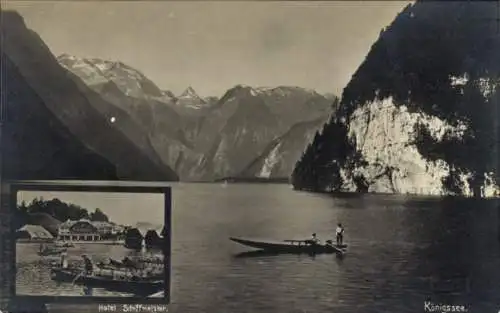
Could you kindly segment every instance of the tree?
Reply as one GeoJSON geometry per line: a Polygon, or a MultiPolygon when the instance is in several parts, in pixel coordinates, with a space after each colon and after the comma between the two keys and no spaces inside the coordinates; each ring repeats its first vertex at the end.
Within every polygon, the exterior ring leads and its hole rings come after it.
{"type": "Polygon", "coordinates": [[[343,184],[340,169],[350,161],[349,156],[357,156],[354,142],[349,138],[347,125],[336,119],[333,119],[324,125],[321,133],[316,133],[313,141],[307,148],[301,158],[297,163],[292,174],[292,183],[294,188],[315,191],[336,191],[340,189],[343,184]]]}
{"type": "Polygon", "coordinates": [[[96,208],[94,212],[90,214],[90,220],[93,221],[100,221],[109,222],[109,219],[107,215],[102,212],[99,208],[96,208]]]}
{"type": "Polygon", "coordinates": [[[70,203],[66,203],[57,198],[54,198],[50,200],[43,200],[43,198],[35,198],[28,204],[23,201],[18,207],[19,212],[23,214],[44,213],[53,217],[60,221],[84,219],[90,219],[98,221],[109,221],[109,218],[100,209],[96,209],[93,213],[89,214],[88,210],[80,206],[70,203]]]}

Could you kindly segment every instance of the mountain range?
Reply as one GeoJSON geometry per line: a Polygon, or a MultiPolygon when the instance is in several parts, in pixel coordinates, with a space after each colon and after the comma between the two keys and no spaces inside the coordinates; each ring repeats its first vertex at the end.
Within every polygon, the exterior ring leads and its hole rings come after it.
{"type": "Polygon", "coordinates": [[[310,139],[334,111],[335,96],[321,94],[305,88],[285,86],[262,88],[239,85],[232,87],[220,97],[200,97],[191,86],[178,96],[158,86],[137,69],[118,61],[79,57],[66,54],[55,57],[37,33],[28,28],[20,14],[12,11],[2,11],[2,38],[1,55],[3,67],[2,96],[5,100],[4,113],[2,173],[6,179],[68,179],[176,181],[211,181],[218,178],[245,175],[256,177],[289,177],[292,168],[310,139]]]}
{"type": "MultiPolygon", "coordinates": [[[[148,136],[153,147],[164,163],[172,168],[183,181],[204,181],[242,175],[254,177],[289,177],[309,138],[319,129],[318,125],[324,123],[333,112],[334,96],[324,96],[312,90],[298,87],[282,86],[271,88],[258,88],[240,85],[230,88],[220,97],[201,97],[190,85],[179,95],[160,88],[139,71],[123,63],[93,58],[84,58],[63,54],[57,58],[59,63],[107,101],[128,114],[141,127],[135,130],[148,136]],[[257,159],[276,158],[267,147],[272,143],[280,140],[288,150],[280,152],[280,163],[273,162],[273,171],[257,169],[257,159]],[[304,131],[296,136],[287,135],[298,127],[304,131]]],[[[115,126],[120,129],[125,126],[116,118],[115,126]]]]}

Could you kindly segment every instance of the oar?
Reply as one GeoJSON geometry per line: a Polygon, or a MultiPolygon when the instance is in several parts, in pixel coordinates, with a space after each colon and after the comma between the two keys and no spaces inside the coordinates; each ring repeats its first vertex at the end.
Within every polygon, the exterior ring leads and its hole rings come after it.
{"type": "Polygon", "coordinates": [[[157,292],[148,296],[149,297],[154,297],[152,298],[161,297],[163,294],[164,296],[164,291],[161,291],[157,292]]]}
{"type": "Polygon", "coordinates": [[[73,279],[72,284],[73,285],[74,285],[76,281],[80,276],[81,278],[81,275],[85,272],[83,271],[74,278],[76,279],[73,279]]]}

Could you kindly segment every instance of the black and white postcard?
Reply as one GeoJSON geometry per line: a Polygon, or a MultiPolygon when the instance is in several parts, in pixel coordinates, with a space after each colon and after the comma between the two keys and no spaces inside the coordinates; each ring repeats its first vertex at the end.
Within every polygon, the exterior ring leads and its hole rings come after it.
{"type": "MultiPolygon", "coordinates": [[[[1,0],[2,122],[2,175],[4,180],[76,180],[162,183],[172,188],[171,292],[168,311],[178,313],[341,313],[500,312],[500,1],[81,1],[1,0]]],[[[166,239],[163,205],[157,196],[21,192],[17,204],[17,293],[29,295],[132,296],[160,298],[161,255],[156,252],[166,239]]]]}

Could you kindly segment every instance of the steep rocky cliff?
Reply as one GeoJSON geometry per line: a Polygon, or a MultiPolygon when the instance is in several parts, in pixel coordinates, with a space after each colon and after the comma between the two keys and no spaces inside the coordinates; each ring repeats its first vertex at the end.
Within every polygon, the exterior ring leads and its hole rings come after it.
{"type": "Polygon", "coordinates": [[[137,127],[124,111],[112,106],[73,75],[61,67],[48,48],[37,34],[27,28],[21,16],[15,12],[2,11],[2,59],[6,61],[6,74],[7,103],[4,132],[7,136],[2,146],[5,170],[13,178],[47,179],[52,178],[105,179],[113,178],[135,180],[177,180],[177,175],[167,166],[163,165],[148,141],[147,136],[137,131],[137,127]],[[116,117],[116,123],[125,123],[129,132],[123,132],[110,121],[110,117],[116,117]]]}
{"type": "Polygon", "coordinates": [[[6,79],[2,81],[1,91],[2,103],[2,110],[4,122],[2,126],[2,161],[1,174],[3,179],[77,179],[110,180],[118,179],[115,166],[104,158],[86,147],[50,112],[35,92],[2,50],[2,74],[6,79]]]}
{"type": "Polygon", "coordinates": [[[241,177],[280,178],[289,178],[293,170],[296,163],[300,158],[308,143],[312,141],[315,135],[318,131],[328,119],[327,115],[314,120],[298,123],[293,125],[286,133],[272,141],[258,157],[238,176],[241,177]]]}
{"type": "Polygon", "coordinates": [[[326,125],[323,133],[315,138],[294,169],[293,182],[296,189],[356,191],[442,195],[456,195],[489,197],[497,194],[498,132],[499,68],[500,40],[495,23],[496,2],[435,2],[419,1],[404,9],[387,29],[383,30],[364,61],[354,74],[343,92],[339,114],[326,125]]]}

